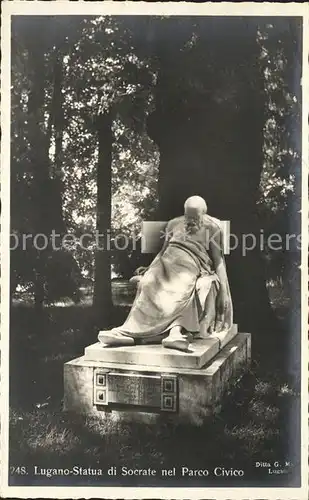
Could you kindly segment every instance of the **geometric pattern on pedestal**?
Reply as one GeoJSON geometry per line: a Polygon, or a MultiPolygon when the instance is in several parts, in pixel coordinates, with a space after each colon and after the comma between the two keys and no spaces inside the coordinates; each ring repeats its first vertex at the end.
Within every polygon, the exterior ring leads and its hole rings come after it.
{"type": "Polygon", "coordinates": [[[167,412],[177,412],[178,408],[178,380],[177,376],[173,375],[161,374],[161,410],[167,412]]]}
{"type": "Polygon", "coordinates": [[[94,376],[93,399],[93,404],[96,405],[103,405],[107,406],[108,404],[108,372],[102,371],[102,369],[95,369],[94,372],[94,376]]]}

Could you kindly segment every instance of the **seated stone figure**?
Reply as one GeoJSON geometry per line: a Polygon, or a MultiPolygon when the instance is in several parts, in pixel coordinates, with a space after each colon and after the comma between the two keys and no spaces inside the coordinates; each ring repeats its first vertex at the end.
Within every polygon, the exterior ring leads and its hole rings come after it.
{"type": "Polygon", "coordinates": [[[167,222],[165,239],[162,249],[142,275],[134,278],[138,283],[137,294],[128,317],[123,325],[107,331],[101,331],[98,336],[99,341],[108,346],[132,345],[141,340],[161,342],[164,347],[183,351],[187,351],[190,343],[199,334],[201,321],[205,322],[207,331],[211,333],[229,329],[233,322],[232,304],[223,251],[223,234],[218,220],[208,215],[206,202],[200,196],[192,196],[186,200],[184,207],[184,215],[167,222]]]}

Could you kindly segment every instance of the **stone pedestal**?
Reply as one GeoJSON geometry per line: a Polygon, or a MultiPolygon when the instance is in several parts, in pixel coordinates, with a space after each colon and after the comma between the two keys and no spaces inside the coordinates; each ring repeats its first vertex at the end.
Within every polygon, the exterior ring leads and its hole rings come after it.
{"type": "Polygon", "coordinates": [[[249,366],[251,351],[251,336],[247,333],[237,333],[236,324],[229,332],[204,339],[196,340],[191,346],[190,352],[185,353],[164,348],[160,345],[146,345],[111,348],[104,347],[98,343],[86,348],[84,356],[66,363],[64,367],[64,410],[94,415],[104,418],[142,421],[149,423],[164,419],[197,425],[201,425],[206,417],[217,410],[224,394],[235,378],[249,366]]]}
{"type": "Polygon", "coordinates": [[[206,338],[197,338],[190,346],[188,352],[183,352],[165,348],[160,344],[156,344],[152,345],[148,344],[122,347],[105,347],[99,342],[90,346],[85,349],[84,360],[126,364],[142,364],[148,366],[170,368],[168,367],[179,368],[198,369],[204,366],[231,340],[237,335],[237,325],[234,325],[229,331],[211,335],[206,338]]]}

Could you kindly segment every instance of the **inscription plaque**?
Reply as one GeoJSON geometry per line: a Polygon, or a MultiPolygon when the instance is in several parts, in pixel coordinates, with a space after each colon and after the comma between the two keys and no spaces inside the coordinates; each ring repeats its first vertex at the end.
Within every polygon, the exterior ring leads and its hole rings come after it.
{"type": "Polygon", "coordinates": [[[161,394],[161,376],[154,376],[135,374],[109,373],[108,377],[109,385],[109,402],[114,403],[149,407],[160,408],[161,394]]]}
{"type": "Polygon", "coordinates": [[[178,383],[177,376],[164,374],[160,375],[145,375],[137,373],[126,373],[110,372],[99,369],[94,369],[93,404],[99,406],[125,406],[147,408],[154,410],[160,410],[166,412],[176,412],[178,404],[178,383]]]}

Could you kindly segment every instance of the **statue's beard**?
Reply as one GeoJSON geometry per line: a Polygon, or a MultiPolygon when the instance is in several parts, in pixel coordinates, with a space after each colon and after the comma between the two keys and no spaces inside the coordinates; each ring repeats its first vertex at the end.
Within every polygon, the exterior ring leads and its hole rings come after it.
{"type": "Polygon", "coordinates": [[[194,234],[198,232],[203,226],[204,222],[204,218],[203,215],[189,216],[185,215],[185,229],[188,235],[189,234],[194,234]]]}

